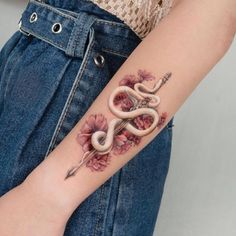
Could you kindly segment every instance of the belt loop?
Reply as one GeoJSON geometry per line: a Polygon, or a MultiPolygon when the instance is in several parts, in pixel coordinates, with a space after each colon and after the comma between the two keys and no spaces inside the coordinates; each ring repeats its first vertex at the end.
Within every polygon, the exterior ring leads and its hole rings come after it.
{"type": "Polygon", "coordinates": [[[89,15],[89,14],[84,12],[80,12],[76,20],[75,19],[74,27],[71,34],[65,53],[70,56],[83,58],[85,51],[86,43],[88,38],[88,34],[93,23],[96,21],[97,17],[93,15],[89,15]]]}

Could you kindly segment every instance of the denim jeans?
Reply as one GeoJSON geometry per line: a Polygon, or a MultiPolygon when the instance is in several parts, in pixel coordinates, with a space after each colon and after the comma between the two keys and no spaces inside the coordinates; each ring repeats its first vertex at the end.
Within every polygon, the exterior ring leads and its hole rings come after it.
{"type": "MultiPolygon", "coordinates": [[[[88,0],[55,0],[41,1],[31,0],[19,20],[19,30],[14,33],[6,43],[0,53],[0,196],[22,182],[31,171],[39,165],[47,156],[63,139],[81,118],[115,73],[141,41],[135,33],[117,17],[103,10],[88,0]]],[[[147,146],[84,201],[71,217],[66,227],[65,236],[149,236],[153,234],[169,166],[172,136],[173,118],[168,124],[147,146]]]]}

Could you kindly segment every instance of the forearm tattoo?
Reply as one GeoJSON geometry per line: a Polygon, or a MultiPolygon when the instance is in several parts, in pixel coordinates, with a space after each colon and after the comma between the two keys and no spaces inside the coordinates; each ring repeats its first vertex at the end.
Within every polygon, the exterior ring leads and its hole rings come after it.
{"type": "Polygon", "coordinates": [[[156,128],[161,128],[165,124],[167,117],[166,111],[159,115],[157,108],[160,103],[160,97],[156,93],[168,80],[171,77],[172,73],[167,73],[154,84],[153,88],[147,86],[142,82],[147,81],[156,80],[156,78],[150,73],[145,70],[139,70],[136,76],[132,74],[124,76],[120,82],[118,87],[113,90],[108,99],[108,106],[110,110],[116,118],[112,119],[109,123],[104,115],[100,113],[90,115],[82,126],[76,138],[77,142],[82,146],[84,153],[81,159],[77,165],[70,168],[67,172],[65,179],[75,176],[81,166],[85,165],[92,171],[103,171],[110,163],[112,156],[117,156],[125,153],[133,146],[139,145],[142,137],[148,135],[156,128]]]}

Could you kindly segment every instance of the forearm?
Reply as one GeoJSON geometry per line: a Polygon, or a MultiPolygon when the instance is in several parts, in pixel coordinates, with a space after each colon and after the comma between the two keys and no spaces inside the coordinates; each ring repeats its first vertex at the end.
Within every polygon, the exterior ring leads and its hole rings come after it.
{"type": "Polygon", "coordinates": [[[68,211],[72,211],[87,197],[146,146],[159,133],[181,106],[204,77],[224,54],[230,45],[234,35],[231,19],[228,14],[221,10],[219,6],[213,4],[206,0],[201,2],[197,1],[181,1],[159,25],[156,29],[151,32],[135,50],[110,81],[88,110],[84,116],[65,138],[49,155],[47,159],[38,166],[27,179],[26,183],[34,183],[35,189],[43,190],[56,201],[56,198],[63,205],[68,206],[68,211]],[[160,117],[163,114],[168,114],[159,125],[148,134],[141,137],[139,141],[125,152],[117,156],[111,150],[109,165],[105,160],[104,168],[94,171],[85,164],[72,176],[68,176],[68,172],[72,167],[76,166],[85,153],[85,149],[83,141],[79,135],[84,128],[84,126],[91,116],[95,116],[99,114],[106,119],[108,125],[113,119],[118,117],[111,110],[108,103],[110,96],[116,88],[118,88],[122,79],[127,75],[136,75],[140,69],[151,73],[156,78],[149,81],[145,81],[145,85],[150,88],[164,75],[168,72],[172,73],[171,77],[156,93],[161,100],[155,110],[160,117]],[[210,11],[212,15],[208,15],[210,11]]]}

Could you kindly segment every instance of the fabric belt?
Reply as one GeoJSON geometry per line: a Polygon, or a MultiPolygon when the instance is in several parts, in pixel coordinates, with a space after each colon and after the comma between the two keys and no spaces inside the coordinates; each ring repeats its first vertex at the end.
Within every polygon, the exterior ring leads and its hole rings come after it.
{"type": "Polygon", "coordinates": [[[32,35],[62,50],[69,56],[83,58],[85,52],[86,42],[91,31],[91,27],[97,19],[97,17],[93,15],[83,12],[76,13],[61,9],[47,4],[42,1],[30,0],[24,11],[21,16],[19,23],[19,30],[24,34],[28,36],[32,35]]]}

